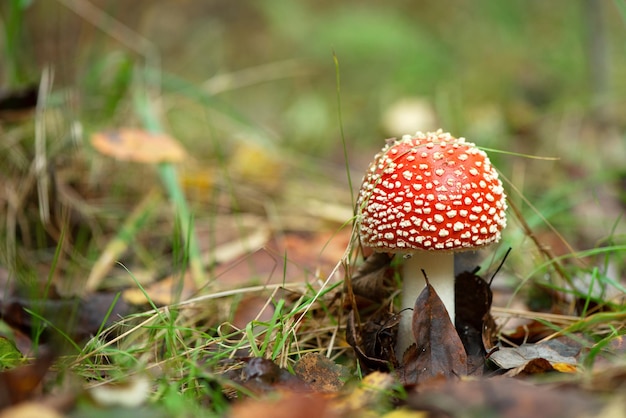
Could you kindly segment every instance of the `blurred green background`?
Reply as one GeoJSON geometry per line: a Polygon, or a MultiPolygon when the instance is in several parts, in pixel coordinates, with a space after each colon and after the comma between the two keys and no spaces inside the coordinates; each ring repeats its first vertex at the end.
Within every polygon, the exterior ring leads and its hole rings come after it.
{"type": "MultiPolygon", "coordinates": [[[[612,121],[622,123],[625,57],[623,16],[615,2],[590,0],[536,1],[458,0],[436,1],[265,1],[75,1],[25,1],[23,41],[20,53],[26,72],[36,81],[44,64],[53,66],[57,77],[54,85],[77,89],[88,114],[111,94],[118,93],[128,65],[142,65],[144,56],[155,57],[163,72],[179,77],[223,101],[271,133],[278,144],[321,155],[333,154],[338,138],[333,50],[340,61],[344,128],[350,144],[379,144],[381,137],[402,134],[383,124],[385,113],[402,99],[419,99],[431,106],[438,120],[430,126],[439,126],[484,144],[516,148],[514,134],[537,127],[536,119],[559,118],[567,112],[577,112],[581,119],[599,107],[611,110],[612,121]],[[96,6],[107,15],[98,15],[92,5],[96,6]]],[[[178,104],[166,112],[167,119],[190,140],[207,130],[178,104]]]]}

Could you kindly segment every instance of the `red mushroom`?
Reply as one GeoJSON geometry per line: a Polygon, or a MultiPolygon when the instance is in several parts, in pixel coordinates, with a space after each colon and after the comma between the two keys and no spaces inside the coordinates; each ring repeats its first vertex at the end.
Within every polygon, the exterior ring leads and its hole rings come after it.
{"type": "MultiPolygon", "coordinates": [[[[506,202],[502,184],[487,155],[473,144],[440,131],[405,135],[399,140],[392,139],[375,158],[364,178],[358,198],[358,213],[359,233],[362,244],[377,251],[404,255],[403,276],[402,309],[413,308],[416,300],[425,285],[422,268],[446,308],[453,323],[455,318],[454,277],[454,252],[476,249],[498,241],[506,224],[506,202]]],[[[402,315],[398,335],[397,352],[400,356],[414,342],[411,330],[411,315],[402,315]]]]}

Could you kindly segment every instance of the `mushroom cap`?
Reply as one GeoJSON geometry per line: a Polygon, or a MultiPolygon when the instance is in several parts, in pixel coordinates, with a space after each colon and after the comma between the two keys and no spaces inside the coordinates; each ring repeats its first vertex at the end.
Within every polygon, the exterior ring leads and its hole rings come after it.
{"type": "Polygon", "coordinates": [[[405,253],[421,250],[434,250],[453,251],[474,249],[499,241],[502,229],[506,226],[506,197],[500,180],[486,153],[462,138],[456,138],[440,130],[426,133],[418,132],[414,135],[405,135],[399,140],[393,139],[376,155],[365,176],[359,193],[357,210],[360,236],[362,244],[382,252],[405,253]]]}

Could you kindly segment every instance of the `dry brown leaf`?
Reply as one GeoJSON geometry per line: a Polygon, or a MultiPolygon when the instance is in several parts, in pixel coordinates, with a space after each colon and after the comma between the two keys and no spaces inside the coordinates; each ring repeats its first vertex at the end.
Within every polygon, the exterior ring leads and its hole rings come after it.
{"type": "Polygon", "coordinates": [[[386,282],[392,281],[394,272],[391,266],[392,255],[385,253],[375,252],[366,259],[364,263],[360,266],[351,279],[351,286],[355,296],[367,299],[371,301],[378,302],[389,294],[388,289],[386,289],[386,282]]]}
{"type": "Polygon", "coordinates": [[[33,325],[33,317],[26,311],[30,309],[36,309],[39,314],[76,341],[80,341],[86,338],[91,338],[103,325],[104,318],[108,318],[104,326],[111,325],[113,321],[131,313],[132,309],[124,300],[117,300],[117,293],[93,293],[82,298],[56,298],[50,297],[43,299],[36,299],[13,296],[8,296],[0,300],[0,310],[3,320],[13,327],[28,333],[33,325]]]}
{"type": "Polygon", "coordinates": [[[555,370],[552,365],[549,361],[542,358],[533,358],[520,366],[509,370],[503,375],[510,377],[531,375],[549,372],[555,370]]]}
{"type": "Polygon", "coordinates": [[[350,311],[348,315],[346,334],[346,340],[354,349],[361,366],[365,371],[372,370],[387,371],[393,368],[397,362],[394,351],[394,344],[400,316],[387,313],[381,313],[365,321],[358,329],[356,325],[354,311],[350,311]]]}
{"type": "Polygon", "coordinates": [[[350,372],[345,368],[335,363],[326,357],[318,353],[307,353],[294,365],[294,373],[310,386],[313,391],[328,393],[339,391],[343,386],[345,382],[350,376],[350,372]]]}
{"type": "Polygon", "coordinates": [[[238,359],[244,362],[244,367],[239,370],[234,369],[226,373],[225,377],[246,388],[250,391],[256,394],[270,393],[279,391],[290,392],[311,392],[309,385],[298,376],[292,374],[285,369],[280,367],[271,360],[258,357],[245,357],[238,359]]]}
{"type": "Polygon", "coordinates": [[[455,284],[456,306],[456,312],[455,325],[468,357],[468,370],[471,375],[481,375],[484,367],[484,360],[487,348],[491,346],[492,339],[495,334],[495,322],[490,312],[493,297],[488,283],[475,273],[466,271],[456,276],[455,284]]]}
{"type": "Polygon", "coordinates": [[[543,386],[535,386],[516,379],[500,377],[495,378],[464,381],[448,381],[438,387],[431,387],[409,395],[407,402],[411,408],[421,411],[429,411],[431,416],[467,416],[468,411],[472,411],[470,416],[481,417],[524,418],[530,417],[553,418],[564,418],[590,416],[599,411],[602,405],[598,397],[580,390],[563,388],[553,389],[543,386]]]}
{"type": "Polygon", "coordinates": [[[467,359],[465,349],[444,305],[429,282],[416,300],[413,316],[412,328],[416,343],[410,347],[404,354],[401,366],[398,371],[400,379],[403,384],[417,384],[434,379],[455,379],[468,374],[467,359]]]}
{"type": "MultiPolygon", "coordinates": [[[[278,391],[273,392],[280,394],[280,398],[271,400],[248,400],[235,405],[232,410],[231,417],[289,417],[353,417],[370,416],[369,411],[380,407],[380,403],[388,397],[389,391],[395,383],[395,379],[390,374],[374,372],[363,379],[358,387],[346,394],[333,395],[317,391],[314,383],[308,385],[313,392],[300,392],[286,386],[274,386],[278,391]]],[[[319,372],[326,370],[332,374],[336,374],[332,367],[329,368],[331,361],[313,357],[304,361],[311,364],[311,368],[319,368],[319,372]],[[320,362],[329,364],[320,366],[320,362]]],[[[263,369],[270,364],[265,360],[257,362],[263,369]]],[[[319,388],[323,390],[335,387],[335,383],[328,386],[324,384],[319,388]]],[[[269,373],[265,369],[264,374],[269,373]]]]}
{"type": "Polygon", "coordinates": [[[175,139],[168,135],[151,133],[143,130],[130,128],[122,128],[117,130],[113,130],[95,133],[91,139],[92,146],[98,151],[103,154],[121,160],[143,163],[182,162],[185,158],[186,154],[183,148],[175,139]]]}
{"type": "Polygon", "coordinates": [[[41,355],[31,363],[0,372],[0,408],[2,408],[20,403],[32,398],[40,392],[42,380],[49,370],[56,356],[50,350],[41,355]]]}
{"type": "Polygon", "coordinates": [[[299,418],[333,418],[341,416],[334,409],[329,398],[321,394],[311,393],[307,394],[299,393],[282,393],[280,397],[273,396],[272,399],[258,400],[250,399],[234,405],[229,415],[230,418],[259,418],[263,417],[282,418],[291,418],[295,416],[299,418]]]}

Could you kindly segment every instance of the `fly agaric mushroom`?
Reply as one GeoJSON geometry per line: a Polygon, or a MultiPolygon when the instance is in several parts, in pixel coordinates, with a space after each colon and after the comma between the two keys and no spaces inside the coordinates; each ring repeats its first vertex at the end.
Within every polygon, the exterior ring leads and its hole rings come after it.
{"type": "MultiPolygon", "coordinates": [[[[359,233],[362,244],[377,251],[404,255],[403,276],[402,309],[413,308],[416,300],[425,285],[422,268],[446,308],[453,323],[455,319],[454,274],[454,252],[476,249],[498,241],[505,226],[506,197],[500,180],[487,155],[473,144],[440,131],[405,135],[400,140],[392,139],[375,158],[364,178],[358,198],[358,210],[359,233]]],[[[401,356],[413,342],[411,322],[412,315],[401,315],[396,351],[401,356]]]]}

